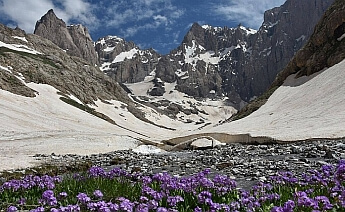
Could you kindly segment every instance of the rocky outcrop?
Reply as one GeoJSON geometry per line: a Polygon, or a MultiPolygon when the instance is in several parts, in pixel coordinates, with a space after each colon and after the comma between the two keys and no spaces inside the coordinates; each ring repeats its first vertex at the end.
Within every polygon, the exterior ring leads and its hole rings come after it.
{"type": "Polygon", "coordinates": [[[49,10],[36,24],[34,34],[38,35],[51,41],[62,49],[66,51],[69,55],[76,56],[84,59],[93,65],[98,63],[98,58],[90,35],[88,31],[84,26],[80,25],[76,25],[66,26],[66,23],[61,19],[57,18],[53,10],[49,10]]]}
{"type": "Polygon", "coordinates": [[[26,47],[22,49],[31,49],[40,52],[36,54],[28,53],[19,49],[15,50],[4,47],[1,47],[0,54],[0,65],[10,70],[8,71],[0,70],[0,76],[1,88],[17,94],[32,97],[36,95],[36,92],[25,86],[21,79],[26,83],[31,82],[46,84],[51,85],[61,92],[61,95],[69,96],[72,95],[76,97],[85,104],[93,104],[97,100],[108,100],[115,99],[130,104],[131,102],[126,93],[116,81],[108,77],[97,68],[89,64],[84,60],[80,58],[70,56],[55,44],[48,40],[33,34],[27,34],[20,30],[13,30],[5,26],[0,24],[0,41],[9,44],[20,45],[26,47]]]}
{"type": "Polygon", "coordinates": [[[310,75],[332,66],[340,62],[345,59],[345,6],[345,2],[341,0],[336,0],[325,13],[316,26],[312,35],[304,47],[299,51],[296,54],[283,70],[279,73],[267,91],[259,98],[249,104],[236,114],[231,120],[235,120],[246,116],[261,107],[267,100],[274,91],[276,89],[283,84],[286,78],[294,73],[298,77],[310,75]]]}
{"type": "Polygon", "coordinates": [[[133,42],[127,42],[119,37],[113,36],[106,36],[98,40],[95,45],[96,51],[98,53],[100,62],[102,65],[102,69],[106,74],[114,79],[119,82],[124,83],[133,83],[143,81],[145,77],[149,75],[154,69],[159,59],[160,55],[156,53],[153,49],[143,50],[139,49],[133,42]]]}
{"type": "MultiPolygon", "coordinates": [[[[237,79],[236,82],[240,82],[238,85],[238,93],[244,101],[248,101],[253,97],[261,95],[268,88],[275,78],[278,73],[285,67],[294,55],[306,42],[312,33],[315,26],[329,6],[335,1],[333,0],[322,0],[306,1],[288,0],[285,4],[280,7],[265,12],[264,22],[258,33],[251,37],[250,41],[252,49],[251,54],[241,63],[242,68],[237,67],[234,71],[240,80],[237,79]]],[[[224,78],[231,79],[235,75],[230,75],[227,69],[222,69],[222,73],[226,72],[224,78]]]]}
{"type": "Polygon", "coordinates": [[[116,48],[120,48],[122,52],[128,52],[135,47],[122,41],[118,43],[112,54],[107,52],[110,46],[96,49],[103,59],[101,62],[110,62],[109,68],[105,72],[120,82],[138,82],[153,71],[157,79],[170,83],[177,82],[176,88],[180,91],[194,97],[210,98],[227,96],[231,105],[241,108],[248,102],[260,95],[269,87],[277,75],[289,62],[294,55],[306,42],[312,33],[316,24],[324,13],[334,0],[319,0],[307,1],[287,0],[283,6],[266,11],[264,17],[264,22],[258,31],[246,28],[240,25],[234,28],[222,27],[201,26],[197,23],[193,24],[179,47],[168,54],[157,58],[152,56],[151,63],[144,63],[140,55],[120,61],[112,62],[117,55],[122,55],[116,48]]]}

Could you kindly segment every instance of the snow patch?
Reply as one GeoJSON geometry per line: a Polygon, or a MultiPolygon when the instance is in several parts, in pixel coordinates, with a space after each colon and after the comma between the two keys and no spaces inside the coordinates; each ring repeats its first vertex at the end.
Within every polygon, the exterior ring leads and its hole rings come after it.
{"type": "Polygon", "coordinates": [[[250,28],[247,28],[243,26],[240,26],[240,30],[241,29],[245,31],[247,35],[256,34],[257,32],[258,31],[250,28]]]}
{"type": "Polygon", "coordinates": [[[345,136],[344,125],[345,127],[345,88],[343,80],[345,77],[345,59],[343,61],[324,71],[315,74],[309,77],[304,77],[295,79],[293,75],[288,78],[282,86],[278,88],[268,100],[266,104],[247,117],[240,120],[224,124],[206,131],[211,133],[219,132],[231,134],[238,134],[249,133],[253,136],[269,136],[278,139],[290,141],[312,138],[339,138],[345,136]]]}
{"type": "Polygon", "coordinates": [[[304,41],[306,37],[305,35],[301,35],[300,37],[296,39],[297,42],[304,41]]]}
{"type": "Polygon", "coordinates": [[[135,48],[131,49],[131,50],[126,52],[122,52],[118,55],[116,57],[113,61],[112,63],[115,63],[124,61],[126,59],[132,59],[137,53],[138,55],[139,50],[135,48]]]}
{"type": "Polygon", "coordinates": [[[12,35],[13,38],[21,40],[27,43],[28,43],[27,39],[25,37],[13,36],[12,35]]]}
{"type": "Polygon", "coordinates": [[[151,145],[141,145],[137,147],[132,150],[134,152],[144,154],[155,154],[165,152],[165,151],[155,146],[151,145]]]}
{"type": "Polygon", "coordinates": [[[13,68],[9,66],[7,67],[1,66],[0,64],[0,69],[3,70],[8,71],[6,72],[12,73],[13,68]]]}
{"type": "Polygon", "coordinates": [[[342,36],[337,39],[339,41],[343,40],[345,37],[345,32],[342,36]]]}
{"type": "Polygon", "coordinates": [[[0,47],[4,47],[12,50],[17,51],[33,54],[43,54],[39,52],[24,45],[16,44],[7,44],[1,41],[0,42],[0,47]]]}

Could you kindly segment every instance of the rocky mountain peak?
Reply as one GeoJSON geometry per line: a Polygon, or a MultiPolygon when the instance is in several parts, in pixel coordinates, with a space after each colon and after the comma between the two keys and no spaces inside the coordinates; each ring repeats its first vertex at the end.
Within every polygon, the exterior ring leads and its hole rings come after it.
{"type": "Polygon", "coordinates": [[[193,45],[192,42],[194,40],[199,44],[203,46],[204,46],[205,42],[204,41],[205,38],[204,37],[205,29],[197,23],[194,23],[191,28],[186,35],[183,40],[183,43],[188,44],[186,45],[191,46],[193,45]]]}
{"type": "Polygon", "coordinates": [[[88,31],[84,26],[80,25],[76,25],[66,26],[65,22],[57,17],[51,8],[36,24],[34,34],[38,35],[51,41],[58,46],[64,50],[70,55],[79,57],[84,59],[92,64],[98,64],[98,58],[95,50],[93,44],[91,37],[88,31]]]}
{"type": "Polygon", "coordinates": [[[116,36],[107,36],[99,39],[95,43],[95,47],[96,51],[99,56],[100,63],[102,64],[101,68],[103,72],[115,79],[121,83],[133,83],[143,81],[145,77],[149,75],[152,71],[157,63],[160,55],[152,49],[142,50],[133,42],[128,42],[121,38],[116,36]]]}

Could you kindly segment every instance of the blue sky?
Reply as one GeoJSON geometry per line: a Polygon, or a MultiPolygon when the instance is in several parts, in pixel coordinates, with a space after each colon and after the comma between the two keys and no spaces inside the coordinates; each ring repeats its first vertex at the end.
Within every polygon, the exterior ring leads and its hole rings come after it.
{"type": "Polygon", "coordinates": [[[236,26],[240,23],[244,26],[256,29],[263,23],[263,11],[283,4],[286,0],[216,0],[212,1],[206,0],[98,0],[0,0],[0,22],[11,27],[19,26],[27,32],[32,33],[34,29],[36,21],[50,9],[54,9],[57,16],[62,19],[68,24],[76,24],[80,23],[88,27],[90,34],[94,40],[107,35],[115,35],[123,38],[129,41],[133,41],[140,47],[144,49],[152,47],[160,53],[165,54],[179,45],[187,31],[194,22],[201,24],[208,24],[214,26],[225,26],[232,27],[236,26]]]}

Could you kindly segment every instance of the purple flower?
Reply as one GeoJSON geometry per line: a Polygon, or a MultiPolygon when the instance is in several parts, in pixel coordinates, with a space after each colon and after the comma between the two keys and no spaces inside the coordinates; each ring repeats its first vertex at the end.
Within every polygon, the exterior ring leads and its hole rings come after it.
{"type": "Polygon", "coordinates": [[[274,206],[271,210],[271,212],[284,212],[283,207],[278,206],[274,206]]]}
{"type": "Polygon", "coordinates": [[[315,199],[319,204],[320,202],[322,207],[320,207],[324,210],[329,210],[333,208],[333,206],[330,202],[328,198],[325,196],[319,196],[315,197],[315,199]]]}
{"type": "Polygon", "coordinates": [[[100,199],[104,196],[102,192],[99,190],[95,190],[93,193],[93,194],[96,198],[100,199]]]}
{"type": "Polygon", "coordinates": [[[44,191],[42,195],[42,200],[41,198],[40,202],[45,205],[53,206],[57,205],[57,200],[55,196],[54,198],[54,192],[51,190],[48,190],[44,191]]]}
{"type": "Polygon", "coordinates": [[[44,207],[39,207],[37,208],[29,211],[32,212],[44,212],[45,211],[44,207]]]}
{"type": "Polygon", "coordinates": [[[194,212],[202,212],[202,208],[198,207],[197,206],[194,210],[194,212]]]}
{"type": "Polygon", "coordinates": [[[25,205],[26,203],[26,199],[24,198],[22,198],[18,200],[18,204],[21,205],[25,205]]]}
{"type": "Polygon", "coordinates": [[[89,197],[84,193],[79,193],[77,196],[78,201],[79,201],[84,204],[85,204],[91,201],[90,197],[89,197]]]}
{"type": "Polygon", "coordinates": [[[338,165],[336,169],[336,171],[334,177],[337,184],[342,184],[340,183],[345,181],[345,160],[340,160],[338,165]]]}
{"type": "Polygon", "coordinates": [[[168,204],[172,207],[174,207],[178,204],[176,203],[182,202],[185,200],[180,196],[169,196],[167,199],[168,204]]]}
{"type": "Polygon", "coordinates": [[[129,200],[125,198],[122,197],[117,199],[121,201],[119,206],[121,210],[130,212],[133,211],[133,208],[135,204],[133,203],[129,200]]]}
{"type": "Polygon", "coordinates": [[[158,202],[155,200],[150,200],[150,202],[149,200],[147,204],[148,206],[148,207],[150,210],[155,209],[158,207],[158,202]]]}
{"type": "Polygon", "coordinates": [[[210,192],[206,191],[202,191],[198,196],[198,202],[202,204],[203,204],[207,201],[205,200],[211,199],[212,195],[210,192]]]}
{"type": "Polygon", "coordinates": [[[89,176],[94,177],[102,177],[106,176],[106,174],[104,170],[105,169],[103,169],[100,167],[91,167],[88,172],[89,174],[89,176]]]}
{"type": "Polygon", "coordinates": [[[295,207],[295,202],[291,200],[288,200],[288,201],[284,203],[284,205],[282,209],[282,212],[293,212],[295,207]]]}
{"type": "Polygon", "coordinates": [[[142,212],[149,212],[149,210],[148,205],[144,203],[140,203],[137,207],[135,211],[142,212]]]}
{"type": "Polygon", "coordinates": [[[156,211],[159,212],[168,212],[168,210],[166,208],[162,207],[158,207],[156,211]]]}
{"type": "Polygon", "coordinates": [[[15,212],[19,210],[14,206],[10,206],[9,208],[8,206],[7,212],[15,212]]]}

